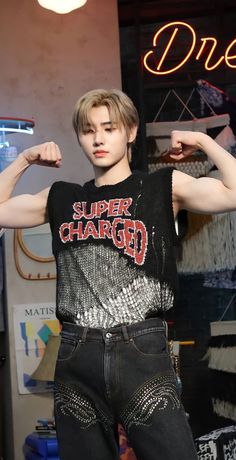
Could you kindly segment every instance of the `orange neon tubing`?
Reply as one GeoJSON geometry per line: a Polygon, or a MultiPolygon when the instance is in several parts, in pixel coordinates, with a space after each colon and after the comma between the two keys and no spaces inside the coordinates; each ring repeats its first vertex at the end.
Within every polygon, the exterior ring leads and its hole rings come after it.
{"type": "Polygon", "coordinates": [[[231,59],[236,59],[236,55],[230,56],[228,56],[228,54],[230,50],[231,47],[236,44],[236,39],[234,39],[229,45],[226,50],[225,55],[225,60],[227,65],[231,68],[236,68],[236,64],[234,65],[229,63],[228,60],[231,59]]]}
{"type": "Polygon", "coordinates": [[[205,37],[200,39],[203,42],[201,47],[196,57],[196,60],[199,60],[199,58],[204,48],[207,41],[208,40],[212,40],[213,42],[212,46],[211,51],[210,51],[205,63],[205,69],[208,70],[213,70],[217,67],[218,67],[224,58],[224,56],[221,56],[218,61],[213,65],[210,68],[208,65],[214,51],[217,45],[217,40],[213,37],[205,37]]]}
{"type": "Polygon", "coordinates": [[[153,54],[153,51],[148,51],[145,55],[143,61],[144,65],[147,70],[153,74],[158,75],[162,75],[169,74],[174,72],[184,65],[191,55],[196,43],[196,34],[193,28],[188,24],[184,22],[178,21],[173,22],[169,23],[162,27],[155,35],[153,39],[153,46],[157,46],[157,40],[160,34],[166,29],[174,25],[179,25],[183,26],[187,28],[191,31],[192,35],[192,44],[189,51],[184,59],[176,66],[172,69],[165,71],[160,71],[161,66],[173,41],[179,29],[177,26],[174,31],[171,37],[161,58],[156,70],[151,69],[148,64],[147,61],[151,54],[153,54]]]}

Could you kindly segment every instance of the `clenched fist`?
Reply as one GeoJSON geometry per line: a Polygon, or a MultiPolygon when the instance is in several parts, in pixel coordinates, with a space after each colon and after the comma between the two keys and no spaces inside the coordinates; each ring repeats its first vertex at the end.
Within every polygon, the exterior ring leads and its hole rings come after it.
{"type": "Polygon", "coordinates": [[[44,166],[56,167],[60,167],[62,159],[60,150],[57,144],[53,142],[45,142],[47,143],[40,144],[29,148],[23,151],[22,154],[29,164],[34,164],[44,166]]]}
{"type": "Polygon", "coordinates": [[[172,158],[176,160],[180,160],[193,154],[196,150],[201,149],[201,143],[202,137],[206,135],[200,132],[184,131],[178,131],[176,130],[171,132],[171,145],[167,152],[170,156],[172,158]]]}

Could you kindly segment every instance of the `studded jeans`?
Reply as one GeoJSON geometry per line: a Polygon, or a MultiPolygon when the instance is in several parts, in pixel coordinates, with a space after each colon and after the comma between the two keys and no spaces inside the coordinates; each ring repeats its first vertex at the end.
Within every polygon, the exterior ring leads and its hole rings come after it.
{"type": "Polygon", "coordinates": [[[189,426],[179,398],[176,379],[168,352],[165,323],[160,318],[153,318],[127,326],[119,326],[109,329],[85,328],[64,322],[61,335],[61,341],[56,368],[55,381],[55,414],[60,456],[60,460],[119,460],[117,424],[121,423],[125,429],[128,438],[138,460],[198,460],[189,426]]]}

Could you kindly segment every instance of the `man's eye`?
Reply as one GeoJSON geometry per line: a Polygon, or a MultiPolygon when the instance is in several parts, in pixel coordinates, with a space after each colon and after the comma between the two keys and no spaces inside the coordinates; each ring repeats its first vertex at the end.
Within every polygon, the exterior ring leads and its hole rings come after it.
{"type": "Polygon", "coordinates": [[[86,131],[85,129],[83,133],[86,134],[92,133],[94,131],[91,129],[86,129],[86,131]]]}
{"type": "Polygon", "coordinates": [[[112,132],[116,130],[116,127],[114,126],[112,127],[105,128],[105,131],[110,132],[112,132]]]}

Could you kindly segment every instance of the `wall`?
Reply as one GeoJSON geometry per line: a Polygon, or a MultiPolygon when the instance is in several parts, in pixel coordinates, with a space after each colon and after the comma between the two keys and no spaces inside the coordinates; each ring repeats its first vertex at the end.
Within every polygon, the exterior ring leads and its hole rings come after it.
{"type": "Polygon", "coordinates": [[[67,15],[58,15],[40,7],[36,0],[10,0],[1,4],[1,42],[5,44],[0,49],[1,72],[0,79],[0,104],[2,116],[29,118],[33,118],[36,124],[34,136],[15,135],[15,140],[20,148],[50,140],[55,140],[61,148],[64,155],[64,163],[60,171],[54,174],[46,168],[41,172],[37,171],[37,177],[40,173],[40,181],[36,180],[36,174],[33,169],[25,175],[25,179],[21,183],[20,189],[36,191],[58,177],[63,177],[69,180],[82,180],[91,176],[91,171],[78,148],[77,142],[71,128],[71,120],[73,108],[77,99],[87,90],[97,87],[120,87],[120,66],[117,10],[115,0],[100,0],[98,9],[96,0],[89,0],[85,6],[67,15]]]}
{"type": "MultiPolygon", "coordinates": [[[[0,98],[1,116],[8,117],[33,118],[35,122],[35,132],[33,136],[19,134],[9,137],[20,149],[52,139],[59,144],[64,158],[62,167],[58,170],[34,166],[26,172],[17,188],[15,193],[36,192],[61,178],[71,181],[83,182],[92,176],[92,171],[79,148],[71,126],[71,118],[74,105],[79,96],[88,90],[97,87],[121,87],[117,7],[115,0],[89,0],[85,6],[67,15],[58,15],[40,7],[36,0],[10,0],[1,4],[1,26],[0,35],[2,45],[0,49],[1,70],[0,79],[0,98]]],[[[15,303],[34,302],[45,302],[54,300],[55,282],[31,282],[22,280],[16,272],[13,257],[13,232],[9,230],[5,237],[6,285],[9,348],[7,356],[8,361],[5,366],[7,415],[6,426],[7,460],[19,460],[23,459],[22,446],[25,437],[33,428],[37,417],[50,417],[52,413],[52,402],[51,397],[40,395],[18,395],[16,383],[16,372],[12,316],[12,308],[15,303]]]]}
{"type": "MultiPolygon", "coordinates": [[[[3,438],[4,426],[4,408],[3,410],[4,398],[5,394],[4,387],[4,369],[5,361],[4,363],[5,350],[5,346],[4,333],[0,331],[0,392],[1,396],[0,401],[0,439],[3,438]]],[[[0,459],[4,458],[3,457],[3,442],[0,442],[0,459]]]]}

